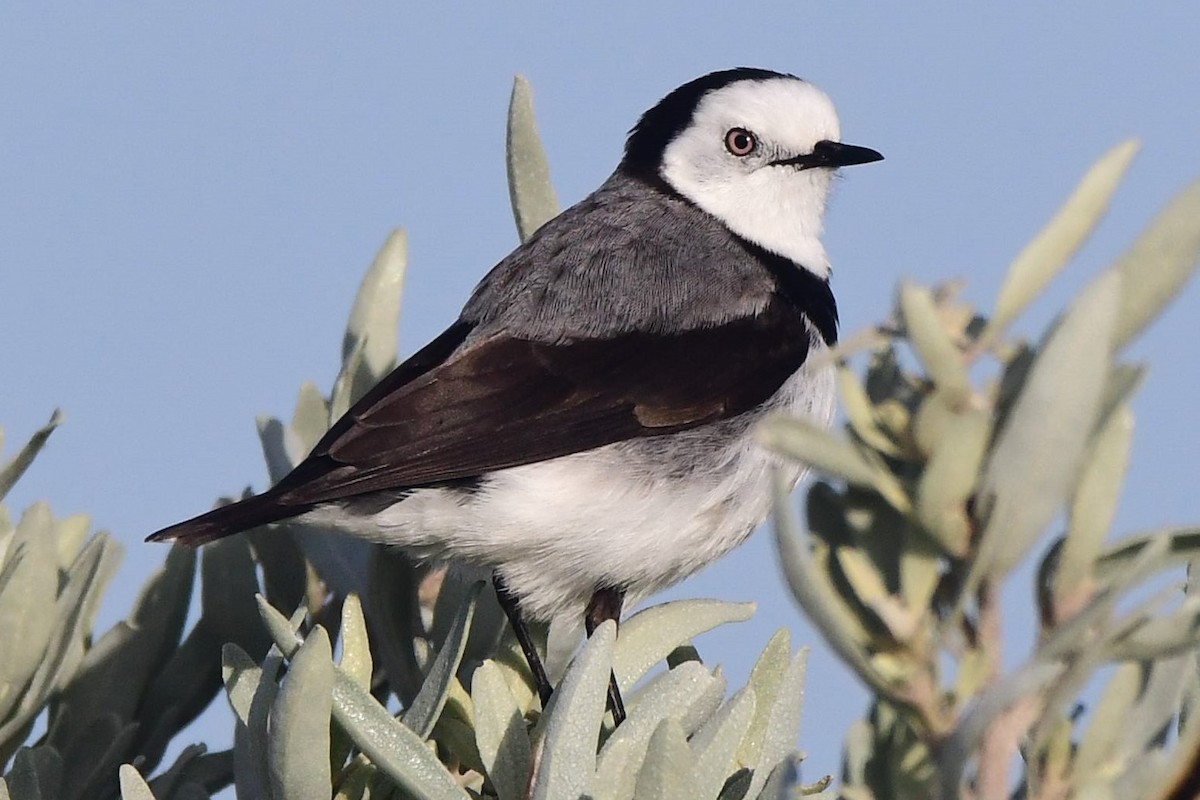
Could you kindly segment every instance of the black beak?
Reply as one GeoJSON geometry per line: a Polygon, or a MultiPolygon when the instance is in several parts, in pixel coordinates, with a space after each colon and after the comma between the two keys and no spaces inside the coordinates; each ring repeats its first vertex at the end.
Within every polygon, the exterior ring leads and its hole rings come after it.
{"type": "Polygon", "coordinates": [[[771,165],[794,166],[804,169],[823,167],[832,169],[851,165],[862,164],[883,160],[883,155],[872,149],[864,147],[825,140],[816,143],[811,154],[802,155],[793,158],[774,161],[771,165]]]}

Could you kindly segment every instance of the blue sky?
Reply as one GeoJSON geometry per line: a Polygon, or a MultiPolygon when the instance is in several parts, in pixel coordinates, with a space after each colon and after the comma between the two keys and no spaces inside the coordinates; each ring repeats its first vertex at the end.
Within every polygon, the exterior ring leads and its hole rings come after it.
{"type": "MultiPolygon", "coordinates": [[[[164,524],[207,508],[215,496],[266,482],[253,421],[257,414],[289,415],[301,380],[328,388],[337,370],[342,328],[361,274],[391,228],[410,231],[411,265],[400,335],[402,353],[411,352],[450,321],[476,281],[515,244],[503,168],[504,113],[514,72],[530,78],[559,198],[572,203],[598,185],[616,164],[625,133],[639,113],[679,83],[713,69],[745,64],[793,72],[821,84],[840,107],[845,140],[882,150],[887,161],[847,171],[829,214],[827,243],[846,333],[883,317],[898,279],[968,279],[967,297],[987,306],[1011,258],[1054,211],[1092,160],[1121,139],[1138,135],[1145,145],[1101,232],[1017,327],[1033,334],[1090,275],[1114,258],[1171,195],[1200,174],[1200,59],[1194,39],[1200,12],[1194,4],[1061,3],[1049,8],[932,4],[742,2],[703,12],[677,1],[596,6],[360,3],[352,11],[311,3],[213,3],[137,8],[132,4],[9,4],[0,14],[0,420],[12,448],[61,405],[69,421],[8,500],[14,512],[43,497],[60,513],[89,512],[129,548],[100,624],[112,624],[165,552],[140,540],[164,524]]],[[[1154,365],[1137,403],[1137,440],[1118,531],[1197,520],[1200,290],[1195,284],[1131,352],[1154,365]]],[[[818,644],[781,585],[769,536],[760,535],[730,557],[667,595],[758,600],[757,619],[700,641],[700,650],[740,681],[774,629],[787,625],[798,643],[818,644]]],[[[866,699],[819,646],[811,664],[803,745],[813,774],[836,769],[840,735],[866,699]]],[[[209,716],[197,735],[221,746],[229,738],[223,711],[209,716]]],[[[1028,648],[1030,632],[1010,629],[1014,658],[1028,648]]]]}

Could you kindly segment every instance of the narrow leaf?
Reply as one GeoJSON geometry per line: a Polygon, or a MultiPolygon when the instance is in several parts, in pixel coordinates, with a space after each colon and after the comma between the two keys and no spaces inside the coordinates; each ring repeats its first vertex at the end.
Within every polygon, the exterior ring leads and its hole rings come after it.
{"type": "Polygon", "coordinates": [[[343,643],[342,654],[339,664],[342,671],[359,686],[370,691],[373,671],[373,665],[366,623],[358,596],[350,593],[345,599],[342,610],[341,634],[343,643]]]}
{"type": "Polygon", "coordinates": [[[1029,243],[1013,262],[1001,291],[985,337],[990,338],[1005,327],[1037,296],[1070,260],[1107,211],[1112,197],[1141,145],[1134,140],[1128,140],[1111,149],[1089,170],[1065,204],[1033,241],[1029,243]]]}
{"type": "Polygon", "coordinates": [[[710,715],[724,694],[724,680],[715,678],[700,662],[691,662],[658,675],[634,695],[626,698],[627,720],[607,738],[598,760],[594,796],[599,800],[632,796],[639,768],[645,760],[650,739],[663,721],[668,718],[674,719],[686,735],[695,729],[706,715],[710,715]],[[711,708],[696,709],[708,696],[715,700],[711,708]],[[696,714],[694,710],[708,713],[696,714]]]}
{"type": "Polygon", "coordinates": [[[936,385],[954,399],[965,398],[970,390],[965,363],[962,352],[954,342],[941,319],[932,293],[926,288],[906,282],[900,288],[900,306],[910,342],[936,385]]]}
{"type": "Polygon", "coordinates": [[[524,796],[532,759],[531,746],[520,709],[496,663],[487,659],[474,673],[472,679],[472,696],[475,709],[476,743],[488,777],[497,793],[499,800],[521,800],[524,796]]]}
{"type": "Polygon", "coordinates": [[[693,800],[695,793],[693,777],[694,757],[677,720],[668,717],[661,722],[650,739],[646,756],[637,778],[635,796],[640,800],[693,800]]]}
{"type": "Polygon", "coordinates": [[[1131,450],[1133,430],[1133,415],[1127,406],[1121,406],[1108,420],[1092,441],[1070,508],[1070,520],[1054,580],[1054,593],[1058,602],[1064,602],[1091,573],[1095,561],[1100,553],[1114,517],[1131,450]]]}
{"type": "MultiPolygon", "coordinates": [[[[391,780],[417,800],[468,800],[468,796],[424,743],[412,730],[397,720],[367,692],[336,667],[334,672],[332,713],[335,720],[349,734],[356,744],[391,780]]],[[[285,655],[290,655],[298,649],[300,641],[287,619],[260,597],[256,598],[262,619],[272,638],[285,655]]]]}
{"type": "Polygon", "coordinates": [[[690,641],[697,636],[724,624],[746,621],[754,614],[754,603],[732,603],[709,600],[686,600],[656,605],[640,611],[622,623],[612,667],[623,687],[630,687],[639,680],[656,664],[662,661],[677,647],[690,641]]]}
{"type": "Polygon", "coordinates": [[[0,501],[4,498],[15,483],[25,472],[31,464],[38,453],[45,445],[50,435],[63,421],[63,414],[56,408],[47,424],[36,432],[15,456],[0,468],[0,501]]]}
{"type": "Polygon", "coordinates": [[[135,767],[130,764],[121,764],[118,773],[122,800],[155,800],[154,794],[142,776],[135,767]]]}
{"type": "Polygon", "coordinates": [[[1122,286],[1119,274],[1110,271],[1092,284],[1066,314],[1038,354],[1004,428],[1000,432],[984,473],[982,493],[987,522],[966,588],[971,591],[984,574],[1000,578],[1021,560],[1062,504],[1075,481],[1085,446],[1092,431],[1109,369],[1112,333],[1122,286]]]}
{"type": "Polygon", "coordinates": [[[479,594],[485,584],[479,580],[471,588],[458,611],[443,645],[428,672],[420,691],[402,717],[403,721],[423,739],[429,738],[445,704],[465,648],[479,594]]]}
{"type": "Polygon", "coordinates": [[[403,285],[407,266],[407,236],[401,228],[391,233],[362,280],[352,308],[343,341],[342,357],[345,362],[358,347],[362,346],[362,361],[371,374],[378,378],[390,370],[396,361],[397,333],[403,285]]]}
{"type": "Polygon", "coordinates": [[[737,753],[754,717],[756,698],[752,687],[746,686],[732,697],[691,739],[691,745],[696,754],[695,778],[696,800],[716,800],[728,776],[735,767],[737,753]]]}
{"type": "Polygon", "coordinates": [[[931,454],[918,484],[916,508],[918,519],[935,540],[949,554],[960,558],[966,553],[971,535],[971,527],[967,512],[967,502],[975,488],[991,430],[991,419],[987,413],[973,408],[949,417],[943,434],[933,445],[931,454]]]}
{"type": "Polygon", "coordinates": [[[560,798],[576,798],[589,794],[596,767],[596,749],[604,711],[616,637],[616,624],[607,620],[597,628],[574,661],[552,698],[548,709],[541,758],[534,781],[532,800],[556,800],[560,798]]]}
{"type": "Polygon", "coordinates": [[[301,386],[289,428],[294,432],[303,446],[305,456],[330,426],[329,405],[319,389],[310,381],[305,381],[301,386]]]}
{"type": "Polygon", "coordinates": [[[551,181],[549,167],[536,125],[531,88],[528,81],[518,74],[514,80],[508,115],[506,160],[511,203],[520,238],[523,242],[539,227],[559,213],[559,207],[551,181]]]}
{"type": "Polygon", "coordinates": [[[764,421],[758,429],[758,441],[769,449],[801,462],[816,470],[854,485],[875,489],[900,511],[909,511],[909,501],[903,489],[892,475],[850,442],[835,436],[824,428],[803,419],[776,414],[764,421]]]}
{"type": "MultiPolygon", "coordinates": [[[[804,697],[804,687],[809,649],[803,647],[790,661],[778,681],[773,697],[763,698],[771,704],[766,717],[760,753],[756,763],[749,793],[752,797],[769,775],[793,753],[800,728],[804,697]]],[[[749,735],[755,735],[753,724],[749,735]]]]}
{"type": "Polygon", "coordinates": [[[325,800],[330,796],[332,781],[329,762],[331,697],[334,672],[329,639],[324,627],[316,626],[292,659],[285,682],[271,709],[268,759],[275,796],[292,800],[325,800]]]}
{"type": "Polygon", "coordinates": [[[1114,343],[1117,348],[1124,347],[1158,316],[1170,301],[1181,292],[1200,264],[1200,181],[1196,181],[1179,193],[1117,262],[1114,268],[1123,275],[1121,303],[1115,330],[1114,343]]]}
{"type": "Polygon", "coordinates": [[[1105,762],[1113,753],[1139,693],[1144,677],[1142,664],[1128,663],[1119,667],[1095,706],[1085,733],[1076,752],[1072,770],[1076,783],[1081,783],[1083,778],[1105,768],[1105,762]]]}

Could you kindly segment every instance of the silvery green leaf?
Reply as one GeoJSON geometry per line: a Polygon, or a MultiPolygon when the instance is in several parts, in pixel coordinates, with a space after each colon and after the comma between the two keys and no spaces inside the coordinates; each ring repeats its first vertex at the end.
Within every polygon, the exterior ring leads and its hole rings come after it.
{"type": "Polygon", "coordinates": [[[239,721],[244,725],[249,725],[252,702],[264,672],[254,660],[235,644],[225,644],[222,650],[222,679],[230,705],[239,721]]]}
{"type": "Polygon", "coordinates": [[[1020,561],[1059,509],[1076,480],[1077,473],[1098,409],[1111,361],[1111,336],[1122,291],[1121,275],[1111,271],[1094,282],[1071,307],[1040,350],[1003,429],[999,433],[983,475],[981,493],[987,522],[967,582],[967,590],[971,592],[983,576],[1001,577],[1020,561]]]}
{"type": "Polygon", "coordinates": [[[851,484],[875,489],[906,511],[906,500],[894,477],[877,464],[868,459],[864,453],[850,442],[839,438],[823,428],[806,420],[776,414],[771,416],[759,426],[757,435],[760,443],[767,448],[803,463],[825,474],[845,480],[851,484]]]}
{"type": "Polygon", "coordinates": [[[12,487],[28,468],[37,454],[44,446],[53,430],[63,422],[63,416],[60,410],[56,409],[53,413],[48,423],[34,434],[30,439],[14,457],[0,467],[0,501],[4,498],[12,487]]]}
{"type": "Polygon", "coordinates": [[[1176,611],[1166,616],[1146,621],[1124,637],[1112,643],[1105,654],[1107,658],[1114,661],[1129,660],[1154,660],[1196,649],[1200,641],[1200,597],[1188,596],[1176,611]]]}
{"type": "Polygon", "coordinates": [[[711,717],[696,733],[691,739],[691,745],[696,757],[696,764],[694,769],[696,800],[716,800],[728,775],[735,767],[737,753],[754,717],[756,703],[754,690],[750,685],[740,690],[711,717]]]}
{"type": "Polygon", "coordinates": [[[1036,238],[1025,247],[1011,265],[988,327],[987,339],[1002,329],[1033,300],[1070,260],[1107,211],[1110,201],[1124,174],[1140,147],[1136,140],[1128,140],[1111,149],[1088,172],[1064,205],[1036,238]]]}
{"type": "Polygon", "coordinates": [[[1133,433],[1133,416],[1127,406],[1122,406],[1110,416],[1091,442],[1070,507],[1069,523],[1054,578],[1054,594],[1061,603],[1089,576],[1110,529],[1128,463],[1133,433]]]}
{"type": "Polygon", "coordinates": [[[0,721],[6,719],[42,660],[53,633],[56,615],[60,611],[55,605],[58,580],[58,561],[54,535],[54,522],[47,504],[39,502],[30,507],[23,515],[11,544],[13,554],[0,579],[0,642],[8,643],[0,649],[0,721]]]}
{"type": "Polygon", "coordinates": [[[675,720],[685,735],[699,725],[701,715],[690,713],[699,698],[711,699],[711,690],[717,688],[723,695],[724,681],[716,679],[700,662],[689,662],[657,676],[633,696],[626,698],[627,720],[606,739],[598,758],[593,795],[597,800],[615,800],[634,796],[635,780],[646,753],[650,740],[662,721],[669,717],[675,720]]]}
{"type": "Polygon", "coordinates": [[[932,292],[926,288],[905,282],[900,287],[900,306],[909,340],[931,378],[938,388],[955,398],[964,398],[971,392],[966,367],[962,352],[954,342],[941,319],[932,292]]]}
{"type": "Polygon", "coordinates": [[[110,629],[87,651],[75,675],[59,697],[55,716],[47,735],[48,741],[65,753],[67,742],[94,719],[113,713],[121,720],[135,720],[147,685],[179,643],[185,624],[191,595],[196,559],[195,549],[174,546],[169,550],[163,567],[151,576],[140,592],[129,618],[110,629]]]}
{"type": "Polygon", "coordinates": [[[122,800],[155,800],[155,796],[142,776],[135,767],[130,764],[122,764],[119,769],[119,780],[122,800]]]}
{"type": "Polygon", "coordinates": [[[555,692],[547,709],[545,731],[540,759],[533,782],[532,800],[551,800],[580,797],[590,792],[596,765],[596,751],[601,724],[605,709],[616,634],[616,624],[610,620],[603,623],[596,629],[569,668],[562,682],[555,692]]]}
{"type": "Polygon", "coordinates": [[[1129,574],[1132,565],[1160,540],[1166,539],[1165,559],[1154,567],[1158,568],[1171,564],[1185,565],[1200,557],[1200,527],[1181,527],[1125,537],[1109,548],[1096,562],[1096,578],[1103,582],[1118,580],[1129,574]]]}
{"type": "Polygon", "coordinates": [[[936,542],[949,554],[960,557],[966,554],[972,532],[966,509],[968,499],[974,490],[991,431],[990,415],[978,409],[969,409],[950,417],[944,435],[933,444],[932,452],[918,483],[916,509],[918,519],[936,542]]]}
{"type": "Polygon", "coordinates": [[[683,730],[676,719],[667,717],[658,725],[649,741],[645,759],[637,776],[635,796],[639,800],[693,800],[696,794],[693,777],[694,759],[683,730]]]}
{"type": "Polygon", "coordinates": [[[60,568],[66,570],[78,555],[87,539],[91,526],[91,519],[85,514],[75,514],[57,521],[55,533],[60,568]]]}
{"type": "MultiPolygon", "coordinates": [[[[756,700],[754,718],[737,754],[738,765],[754,769],[759,763],[772,711],[790,662],[790,636],[787,629],[780,629],[772,637],[760,655],[751,672],[748,684],[754,691],[756,700]]],[[[756,781],[757,785],[761,787],[761,781],[756,781]]]]}
{"type": "Polygon", "coordinates": [[[1085,732],[1079,743],[1072,766],[1073,782],[1080,785],[1085,777],[1102,769],[1106,772],[1123,765],[1106,763],[1114,754],[1122,735],[1122,730],[1128,723],[1130,713],[1139,694],[1145,677],[1143,664],[1127,663],[1119,666],[1093,709],[1085,732]]]}
{"type": "Polygon", "coordinates": [[[17,750],[10,770],[4,779],[8,790],[14,800],[58,800],[64,767],[62,759],[51,746],[38,746],[33,748],[23,747],[17,750]]]}
{"type": "Polygon", "coordinates": [[[1147,366],[1140,364],[1117,363],[1113,365],[1102,397],[1097,428],[1106,424],[1110,416],[1123,406],[1130,405],[1134,395],[1140,387],[1147,373],[1147,366]]]}
{"type": "Polygon", "coordinates": [[[840,477],[857,486],[874,487],[878,476],[878,470],[848,441],[839,438],[822,427],[796,417],[774,415],[762,423],[758,430],[758,440],[765,447],[802,462],[829,475],[840,477]]]}
{"type": "Polygon", "coordinates": [[[531,747],[521,711],[496,663],[487,659],[474,672],[472,680],[472,695],[475,713],[476,744],[487,775],[497,793],[499,800],[522,800],[531,766],[531,747]]]}
{"type": "MultiPolygon", "coordinates": [[[[99,598],[115,571],[121,550],[107,535],[101,532],[87,543],[68,571],[67,583],[61,590],[55,603],[51,633],[41,661],[28,683],[28,688],[16,709],[0,727],[0,743],[8,740],[38,714],[51,693],[62,688],[69,676],[73,674],[83,656],[85,640],[90,633],[99,598]]],[[[48,558],[55,558],[52,550],[48,558]]]]}
{"type": "Polygon", "coordinates": [[[403,715],[402,720],[424,740],[430,736],[443,708],[463,654],[479,594],[484,584],[479,580],[471,588],[457,614],[442,647],[429,670],[419,692],[403,715]]]}
{"type": "Polygon", "coordinates": [[[327,430],[330,425],[329,404],[319,389],[310,381],[305,381],[301,385],[289,427],[295,434],[303,445],[307,454],[327,430]]]}
{"type": "Polygon", "coordinates": [[[861,642],[855,638],[855,632],[863,627],[843,602],[828,576],[815,562],[795,510],[788,484],[776,474],[773,481],[774,498],[773,503],[776,540],[785,577],[795,599],[832,648],[868,685],[884,696],[890,696],[892,687],[871,663],[861,642]]]}
{"type": "Polygon", "coordinates": [[[1125,763],[1134,764],[1146,753],[1165,744],[1172,720],[1179,710],[1193,653],[1186,653],[1175,657],[1157,659],[1148,665],[1150,678],[1143,684],[1134,712],[1119,725],[1121,734],[1118,746],[1118,754],[1125,763]]]}
{"type": "Polygon", "coordinates": [[[727,623],[745,621],[753,615],[755,608],[753,603],[736,604],[711,600],[686,600],[661,604],[644,609],[622,623],[613,662],[613,668],[622,687],[630,687],[678,646],[688,642],[700,634],[727,623]]]}
{"type": "Polygon", "coordinates": [[[1196,181],[1179,193],[1117,262],[1114,269],[1123,275],[1121,302],[1115,330],[1114,345],[1122,348],[1148,325],[1182,289],[1193,275],[1200,260],[1200,181],[1196,181]]]}
{"type": "Polygon", "coordinates": [[[363,364],[377,380],[394,366],[396,359],[397,328],[399,319],[403,285],[407,266],[407,238],[403,229],[395,229],[389,236],[364,277],[353,305],[343,340],[342,355],[344,362],[361,344],[363,364]]]}
{"type": "MultiPolygon", "coordinates": [[[[802,648],[789,662],[785,670],[776,683],[773,698],[769,693],[771,687],[756,683],[753,674],[750,683],[755,686],[756,696],[765,699],[762,705],[769,704],[759,757],[753,768],[754,774],[748,794],[754,797],[758,788],[795,749],[795,744],[799,734],[804,697],[804,687],[808,654],[808,648],[802,648]]],[[[757,734],[758,708],[747,736],[748,740],[757,734]]]]}
{"type": "MultiPolygon", "coordinates": [[[[397,720],[366,691],[335,667],[333,683],[332,713],[335,720],[351,737],[360,750],[396,784],[417,800],[468,800],[468,795],[454,780],[420,738],[409,728],[397,720]]],[[[287,619],[259,596],[257,602],[263,623],[284,655],[289,656],[299,648],[300,640],[287,619]]]]}
{"type": "Polygon", "coordinates": [[[260,414],[256,419],[256,425],[271,484],[276,483],[289,473],[292,469],[306,454],[304,446],[295,433],[276,418],[260,414]]]}
{"type": "Polygon", "coordinates": [[[341,637],[343,645],[339,666],[344,673],[358,685],[370,691],[373,668],[370,646],[366,623],[358,596],[353,593],[345,598],[342,609],[341,637]]]}
{"type": "Polygon", "coordinates": [[[895,457],[900,457],[902,450],[879,425],[872,402],[864,385],[855,372],[846,365],[839,365],[837,369],[838,393],[850,427],[863,442],[881,453],[895,457]]]}
{"type": "Polygon", "coordinates": [[[518,74],[514,80],[508,115],[506,157],[508,180],[512,209],[520,238],[523,242],[540,226],[559,213],[559,206],[551,183],[549,167],[536,125],[531,88],[527,80],[518,74]]]}
{"type": "Polygon", "coordinates": [[[342,368],[335,381],[330,402],[330,419],[335,420],[341,418],[351,406],[369,387],[371,373],[366,364],[366,340],[361,339],[354,341],[353,348],[344,356],[342,368]]]}
{"type": "Polygon", "coordinates": [[[279,690],[277,679],[284,662],[278,647],[270,647],[260,666],[254,665],[250,657],[234,645],[226,645],[224,652],[241,653],[231,658],[229,675],[225,679],[228,694],[239,718],[235,728],[234,749],[234,776],[238,796],[269,799],[274,798],[268,755],[269,715],[279,690]]]}
{"type": "Polygon", "coordinates": [[[290,800],[327,800],[331,792],[329,723],[334,670],[329,639],[324,627],[316,626],[292,658],[286,679],[272,706],[269,726],[271,734],[268,743],[268,760],[272,782],[276,796],[290,800]]]}

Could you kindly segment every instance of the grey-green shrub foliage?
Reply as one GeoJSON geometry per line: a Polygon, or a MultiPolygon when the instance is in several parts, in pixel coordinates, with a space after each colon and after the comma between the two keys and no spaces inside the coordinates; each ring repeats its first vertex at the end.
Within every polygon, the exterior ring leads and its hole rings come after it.
{"type": "MultiPolygon", "coordinates": [[[[1118,363],[1119,350],[1183,286],[1200,252],[1200,186],[1186,191],[1118,264],[1086,290],[1037,346],[1005,339],[1006,327],[1069,258],[1102,214],[1136,148],[1124,144],[1100,162],[1048,228],[1018,258],[989,322],[956,301],[953,290],[902,286],[895,320],[851,342],[837,357],[848,432],[843,439],[795,420],[777,419],[763,429],[763,443],[828,475],[809,493],[807,535],[781,489],[777,525],[782,564],[797,599],[841,658],[876,694],[868,716],[848,733],[840,789],[797,785],[794,747],[801,714],[805,660],[782,630],[767,645],[745,686],[731,693],[720,668],[707,668],[689,642],[701,632],[748,617],[752,607],[713,601],[683,601],[650,607],[580,643],[579,628],[555,625],[539,632],[558,689],[548,708],[539,708],[526,666],[488,587],[464,583],[391,553],[285,525],[212,544],[200,553],[202,617],[185,633],[197,554],[173,548],[125,620],[93,642],[94,610],[119,558],[119,546],[80,517],[58,521],[39,503],[13,527],[0,506],[0,765],[11,759],[0,799],[101,798],[156,800],[203,798],[231,783],[246,798],[632,798],[945,797],[1164,797],[1200,744],[1200,725],[1186,723],[1200,690],[1196,651],[1200,606],[1191,586],[1170,585],[1150,602],[1119,602],[1153,575],[1200,553],[1200,529],[1165,530],[1104,545],[1130,443],[1129,403],[1142,368],[1118,363]],[[1025,664],[1006,675],[999,666],[999,585],[1066,509],[1065,532],[1044,557],[1039,577],[1040,642],[1025,664]],[[164,748],[223,689],[236,717],[233,749],[210,754],[196,744],[159,771],[164,748]],[[1072,710],[1081,688],[1098,669],[1118,665],[1085,725],[1072,710]],[[629,719],[615,731],[603,705],[610,669],[626,691],[629,719]],[[999,362],[1002,378],[977,389],[968,376],[983,358],[999,362]],[[871,352],[864,380],[849,367],[854,348],[871,352]],[[1018,747],[1025,764],[1020,783],[1010,786],[1018,747]],[[911,349],[919,370],[905,369],[900,347],[911,349]],[[28,742],[40,716],[46,731],[28,742]]],[[[406,243],[400,231],[390,237],[363,281],[343,343],[343,367],[329,398],[305,383],[290,423],[262,418],[259,431],[272,480],[287,472],[347,407],[392,366],[406,243]]],[[[524,238],[557,211],[525,81],[516,80],[508,124],[508,173],[517,229],[524,238]]],[[[57,424],[57,415],[0,473],[1,499],[57,424]]]]}

